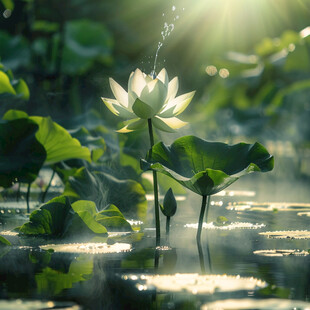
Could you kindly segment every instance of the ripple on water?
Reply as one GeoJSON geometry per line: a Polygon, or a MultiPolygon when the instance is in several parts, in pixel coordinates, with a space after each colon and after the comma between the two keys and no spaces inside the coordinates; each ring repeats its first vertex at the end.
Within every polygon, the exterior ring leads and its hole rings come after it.
{"type": "Polygon", "coordinates": [[[132,250],[131,245],[126,243],[116,243],[112,244],[102,243],[69,243],[67,244],[55,244],[43,245],[39,246],[41,249],[46,250],[52,249],[56,252],[69,253],[75,253],[96,254],[108,254],[128,252],[132,250]]]}
{"type": "MultiPolygon", "coordinates": [[[[255,224],[247,222],[233,222],[229,224],[225,225],[217,225],[213,222],[209,223],[203,223],[203,227],[204,229],[217,230],[225,230],[244,229],[259,229],[265,227],[266,225],[262,223],[263,224],[255,223],[255,224]]],[[[184,225],[184,227],[198,229],[198,223],[194,223],[192,224],[188,224],[184,225]]]]}
{"type": "Polygon", "coordinates": [[[180,274],[179,273],[172,275],[148,275],[144,274],[140,275],[123,275],[121,279],[126,280],[136,281],[136,288],[141,291],[144,290],[152,290],[155,288],[161,292],[182,292],[186,291],[192,294],[212,294],[215,292],[228,292],[244,290],[253,290],[266,287],[267,283],[259,279],[251,277],[246,277],[222,275],[210,275],[188,274],[180,274]]]}

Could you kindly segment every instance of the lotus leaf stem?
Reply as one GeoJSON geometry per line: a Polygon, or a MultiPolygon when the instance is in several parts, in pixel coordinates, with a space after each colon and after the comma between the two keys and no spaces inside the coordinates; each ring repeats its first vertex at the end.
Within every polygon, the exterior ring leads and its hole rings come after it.
{"type": "Polygon", "coordinates": [[[27,211],[28,215],[30,212],[30,206],[29,201],[30,197],[31,183],[28,183],[27,193],[26,195],[27,211]]]}
{"type": "Polygon", "coordinates": [[[170,228],[170,218],[172,217],[168,216],[166,218],[166,238],[167,242],[169,242],[170,228]]]}
{"type": "Polygon", "coordinates": [[[200,214],[199,218],[197,234],[196,237],[197,243],[200,243],[201,241],[201,233],[203,225],[203,220],[205,212],[206,210],[206,221],[208,216],[208,211],[210,203],[210,195],[203,195],[202,198],[202,202],[200,214]]]}
{"type": "MultiPolygon", "coordinates": [[[[156,235],[156,246],[160,246],[160,227],[159,208],[158,188],[157,174],[156,171],[153,170],[153,176],[154,196],[155,215],[156,235]]],[[[153,132],[152,123],[151,119],[148,119],[148,126],[150,141],[151,146],[150,151],[151,152],[152,152],[152,148],[154,145],[154,139],[153,132]]],[[[152,156],[151,155],[150,153],[150,159],[152,156]]]]}
{"type": "Polygon", "coordinates": [[[41,201],[43,203],[44,203],[47,193],[51,185],[51,184],[56,172],[54,169],[53,172],[49,182],[42,196],[41,201]]]}

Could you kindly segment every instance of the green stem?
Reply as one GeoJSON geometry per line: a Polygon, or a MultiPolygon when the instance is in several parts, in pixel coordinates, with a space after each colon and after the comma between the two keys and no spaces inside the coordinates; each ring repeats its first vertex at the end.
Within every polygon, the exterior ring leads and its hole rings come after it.
{"type": "Polygon", "coordinates": [[[18,187],[16,195],[16,202],[19,202],[20,194],[21,184],[19,181],[18,186],[18,187]]]}
{"type": "Polygon", "coordinates": [[[204,256],[200,240],[198,241],[197,239],[197,244],[198,250],[199,260],[202,274],[206,274],[204,259],[204,256]]]}
{"type": "Polygon", "coordinates": [[[30,206],[29,202],[30,196],[31,183],[28,183],[27,193],[26,195],[27,211],[28,215],[30,212],[30,206]]]}
{"type": "Polygon", "coordinates": [[[44,203],[47,193],[51,185],[53,179],[55,175],[55,172],[57,171],[53,170],[53,172],[49,182],[42,196],[41,201],[43,203],[44,203]]]}
{"type": "Polygon", "coordinates": [[[169,242],[170,228],[170,218],[172,217],[168,216],[166,218],[166,238],[167,242],[169,242]]]}
{"type": "MultiPolygon", "coordinates": [[[[160,246],[160,224],[159,211],[159,207],[158,188],[157,175],[156,171],[153,171],[153,177],[154,195],[155,215],[156,235],[156,246],[160,246]]],[[[153,134],[152,123],[151,119],[148,119],[148,126],[150,141],[151,148],[150,151],[150,158],[152,158],[152,148],[154,145],[154,138],[153,134]]]]}
{"type": "Polygon", "coordinates": [[[200,243],[201,238],[201,234],[203,223],[204,214],[207,206],[206,216],[206,220],[207,220],[208,212],[210,201],[210,196],[204,195],[203,194],[202,201],[201,209],[200,213],[198,225],[198,228],[196,237],[197,243],[200,243]]]}

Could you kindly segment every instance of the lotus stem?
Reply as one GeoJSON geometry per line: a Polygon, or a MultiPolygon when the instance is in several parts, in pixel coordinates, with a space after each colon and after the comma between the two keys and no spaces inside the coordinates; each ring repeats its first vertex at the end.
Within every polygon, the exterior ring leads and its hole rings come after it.
{"type": "Polygon", "coordinates": [[[30,197],[31,183],[32,182],[28,183],[27,193],[26,195],[27,211],[28,215],[30,212],[30,206],[29,201],[30,197]]]}
{"type": "MultiPolygon", "coordinates": [[[[153,176],[154,196],[155,215],[156,235],[156,246],[160,246],[160,224],[159,211],[159,207],[158,188],[157,175],[156,171],[153,171],[153,176]]],[[[148,126],[150,141],[151,148],[150,151],[150,155],[152,155],[152,148],[154,145],[154,139],[153,132],[152,123],[151,119],[148,119],[148,126]]]]}
{"type": "Polygon", "coordinates": [[[203,224],[203,220],[205,211],[206,209],[206,221],[208,216],[208,212],[210,201],[210,196],[208,195],[203,195],[202,198],[202,203],[201,208],[198,225],[198,228],[196,237],[197,243],[200,243],[201,241],[201,233],[203,224]]]}
{"type": "Polygon", "coordinates": [[[49,182],[42,196],[41,201],[43,203],[44,203],[47,193],[51,185],[51,184],[56,172],[54,169],[53,172],[49,182]]]}
{"type": "Polygon", "coordinates": [[[204,256],[200,240],[198,241],[197,239],[197,244],[198,250],[199,260],[202,274],[206,274],[204,259],[204,256]]]}
{"type": "Polygon", "coordinates": [[[16,202],[19,202],[20,194],[21,184],[19,181],[18,186],[18,187],[16,195],[16,202]]]}
{"type": "Polygon", "coordinates": [[[170,218],[172,217],[168,216],[166,218],[166,238],[167,242],[169,242],[170,228],[170,218]]]}

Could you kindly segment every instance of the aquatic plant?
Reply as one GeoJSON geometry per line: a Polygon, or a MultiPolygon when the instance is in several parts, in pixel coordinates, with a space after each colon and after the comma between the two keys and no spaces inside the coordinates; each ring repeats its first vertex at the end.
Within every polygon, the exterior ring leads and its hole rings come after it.
{"type": "Polygon", "coordinates": [[[166,217],[166,236],[167,240],[169,239],[170,229],[170,220],[172,216],[174,216],[177,210],[177,203],[175,197],[171,188],[169,188],[169,189],[166,193],[163,202],[163,204],[160,204],[160,207],[162,212],[166,217]]]}
{"type": "Polygon", "coordinates": [[[200,241],[204,214],[206,209],[206,217],[207,217],[210,201],[210,196],[219,192],[238,180],[241,176],[255,171],[266,172],[272,170],[274,165],[274,159],[262,145],[258,143],[251,144],[241,143],[233,145],[217,142],[209,142],[194,136],[186,136],[176,139],[172,144],[168,146],[161,142],[158,143],[148,152],[146,160],[141,160],[141,165],[144,170],[152,169],[154,171],[160,172],[172,178],[190,190],[202,196],[202,202],[197,234],[197,241],[200,241]]]}
{"type": "MultiPolygon", "coordinates": [[[[160,130],[167,132],[173,132],[187,124],[176,117],[183,112],[191,101],[196,91],[194,91],[175,97],[178,90],[178,77],[174,77],[170,82],[166,69],[162,69],[157,76],[151,76],[144,73],[139,69],[131,73],[128,82],[128,93],[115,81],[111,77],[109,80],[111,89],[116,99],[111,99],[102,97],[103,101],[109,110],[116,115],[128,120],[126,121],[125,126],[117,131],[121,133],[126,133],[146,127],[148,124],[148,128],[151,148],[154,144],[153,126],[160,130]]],[[[156,245],[160,245],[159,203],[158,200],[158,188],[156,171],[153,171],[154,200],[155,204],[156,238],[156,245]]]]}
{"type": "Polygon", "coordinates": [[[16,229],[20,234],[29,235],[40,235],[50,237],[60,237],[58,238],[79,236],[80,237],[96,234],[103,236],[107,236],[108,231],[123,231],[121,230],[132,231],[131,227],[117,207],[113,205],[108,205],[105,209],[100,212],[98,212],[94,202],[85,200],[79,200],[71,204],[67,196],[59,196],[42,205],[39,210],[35,210],[30,214],[29,221],[16,229]]]}

